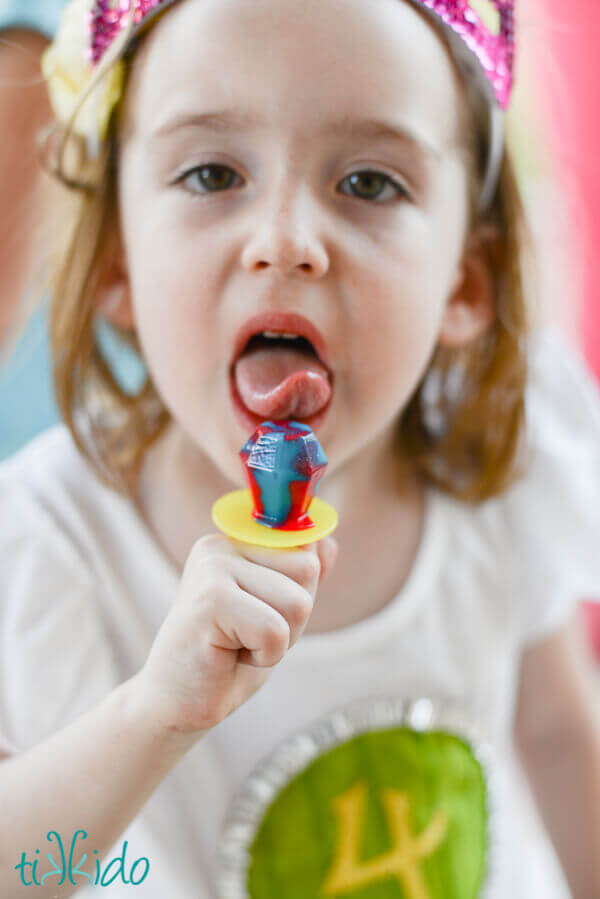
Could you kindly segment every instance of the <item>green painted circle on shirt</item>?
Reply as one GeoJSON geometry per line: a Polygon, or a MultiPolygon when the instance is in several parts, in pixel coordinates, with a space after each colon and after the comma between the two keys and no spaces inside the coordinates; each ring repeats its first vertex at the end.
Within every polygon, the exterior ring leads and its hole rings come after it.
{"type": "Polygon", "coordinates": [[[287,785],[267,809],[249,851],[248,892],[252,899],[323,899],[329,895],[355,899],[476,899],[482,886],[487,850],[487,793],[483,771],[470,746],[454,735],[441,732],[416,732],[404,727],[364,733],[323,753],[287,785]],[[341,862],[343,841],[347,845],[345,869],[341,862]]]}

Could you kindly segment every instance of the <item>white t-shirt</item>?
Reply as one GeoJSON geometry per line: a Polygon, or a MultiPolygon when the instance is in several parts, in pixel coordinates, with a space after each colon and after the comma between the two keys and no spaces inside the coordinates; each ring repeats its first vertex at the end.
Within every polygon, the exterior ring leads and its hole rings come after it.
{"type": "MultiPolygon", "coordinates": [[[[117,880],[106,891],[112,897],[214,899],[224,822],[239,792],[244,790],[254,769],[286,740],[352,702],[379,697],[428,698],[452,704],[475,722],[493,750],[498,781],[493,873],[488,879],[485,897],[541,897],[560,899],[569,896],[549,843],[516,770],[510,743],[520,649],[564,626],[578,599],[600,597],[600,398],[590,374],[558,333],[545,329],[531,345],[531,378],[526,397],[532,457],[527,476],[502,496],[471,507],[433,488],[428,491],[424,533],[412,570],[397,596],[376,615],[333,632],[303,635],[256,694],[197,743],[160,786],[106,858],[119,856],[127,839],[126,873],[137,857],[148,857],[151,871],[136,889],[117,880]]],[[[101,484],[62,424],[49,430],[0,466],[0,742],[15,752],[36,744],[75,719],[142,667],[157,632],[177,594],[179,576],[130,501],[101,484]]],[[[40,833],[38,847],[42,859],[51,848],[40,833]]],[[[94,848],[80,843],[77,859],[94,848]]],[[[77,895],[93,895],[89,886],[77,895]]]]}

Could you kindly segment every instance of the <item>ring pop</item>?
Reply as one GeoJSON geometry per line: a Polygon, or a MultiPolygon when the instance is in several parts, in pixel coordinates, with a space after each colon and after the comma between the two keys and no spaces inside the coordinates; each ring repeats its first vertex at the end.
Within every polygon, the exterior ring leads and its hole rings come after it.
{"type": "Polygon", "coordinates": [[[318,541],[334,531],[338,523],[338,513],[331,505],[314,495],[324,474],[328,461],[311,428],[306,424],[290,420],[263,421],[239,452],[250,487],[228,493],[215,502],[212,509],[212,521],[225,534],[246,543],[276,548],[292,548],[318,541]]]}

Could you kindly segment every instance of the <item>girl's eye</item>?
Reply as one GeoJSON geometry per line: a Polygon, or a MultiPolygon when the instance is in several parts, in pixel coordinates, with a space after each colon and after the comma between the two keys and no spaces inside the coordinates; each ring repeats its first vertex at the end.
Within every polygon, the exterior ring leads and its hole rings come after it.
{"type": "Polygon", "coordinates": [[[391,177],[380,172],[371,170],[364,171],[356,172],[347,177],[344,181],[349,181],[355,196],[360,199],[373,200],[378,200],[385,192],[384,187],[390,187],[392,191],[391,195],[392,199],[399,195],[410,201],[411,198],[407,190],[402,184],[391,177]],[[355,192],[358,187],[358,193],[355,192]]]}
{"type": "MultiPolygon", "coordinates": [[[[191,192],[200,194],[205,193],[219,192],[232,187],[237,176],[229,166],[211,163],[196,167],[186,172],[175,183],[180,183],[191,192]]],[[[351,174],[340,183],[349,182],[354,195],[360,199],[379,201],[385,194],[385,187],[390,188],[392,193],[387,196],[392,198],[400,196],[407,200],[412,199],[403,185],[391,177],[380,172],[371,170],[366,170],[351,174]]]]}
{"type": "Polygon", "coordinates": [[[218,192],[229,188],[237,176],[233,170],[227,166],[218,164],[208,164],[199,166],[185,172],[176,182],[183,184],[190,192],[197,193],[207,193],[218,192]]]}

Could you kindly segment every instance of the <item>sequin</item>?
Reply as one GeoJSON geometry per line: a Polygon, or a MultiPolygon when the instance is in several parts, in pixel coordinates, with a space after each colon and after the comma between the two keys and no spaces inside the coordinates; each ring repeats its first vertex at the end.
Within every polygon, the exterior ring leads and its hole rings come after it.
{"type": "MultiPolygon", "coordinates": [[[[466,0],[412,0],[415,4],[424,6],[434,13],[457,34],[477,58],[487,78],[502,109],[507,109],[512,89],[515,47],[514,22],[514,0],[487,0],[499,12],[500,22],[499,32],[496,36],[489,30],[466,0]]],[[[152,14],[159,11],[159,7],[171,5],[178,0],[96,0],[90,16],[91,45],[91,58],[94,65],[98,64],[115,39],[126,25],[130,15],[131,3],[135,2],[135,21],[137,25],[152,14]]]]}

